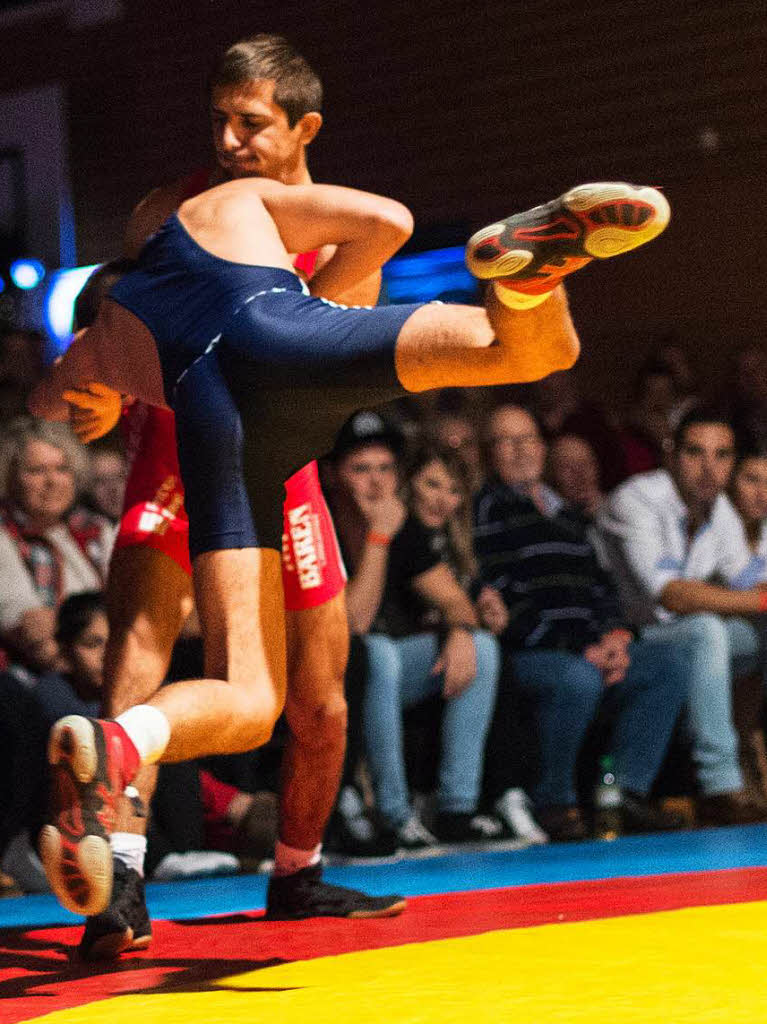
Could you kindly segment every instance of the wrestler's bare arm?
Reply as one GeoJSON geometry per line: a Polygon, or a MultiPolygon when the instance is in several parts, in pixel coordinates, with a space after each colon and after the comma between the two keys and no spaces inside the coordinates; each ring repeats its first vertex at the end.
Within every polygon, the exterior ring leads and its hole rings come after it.
{"type": "Polygon", "coordinates": [[[312,293],[320,295],[343,294],[380,269],[410,236],[413,224],[411,213],[401,203],[376,195],[332,185],[285,185],[265,179],[240,179],[214,188],[182,204],[178,216],[197,243],[216,256],[235,262],[290,267],[288,252],[305,252],[333,243],[337,249],[328,261],[312,278],[312,293]]]}

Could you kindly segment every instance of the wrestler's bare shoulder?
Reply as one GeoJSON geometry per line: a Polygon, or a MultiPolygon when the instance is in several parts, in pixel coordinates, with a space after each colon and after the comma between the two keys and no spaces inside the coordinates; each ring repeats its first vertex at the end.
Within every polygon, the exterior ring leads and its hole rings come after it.
{"type": "Polygon", "coordinates": [[[135,260],[147,239],[156,232],[168,217],[176,211],[183,201],[188,191],[188,176],[153,189],[134,208],[127,225],[124,246],[125,254],[135,260]]]}
{"type": "Polygon", "coordinates": [[[165,406],[160,363],[155,341],[150,331],[138,317],[115,301],[108,298],[100,305],[99,314],[91,330],[91,343],[98,368],[98,380],[124,394],[129,394],[149,404],[160,406],[165,406]]]}

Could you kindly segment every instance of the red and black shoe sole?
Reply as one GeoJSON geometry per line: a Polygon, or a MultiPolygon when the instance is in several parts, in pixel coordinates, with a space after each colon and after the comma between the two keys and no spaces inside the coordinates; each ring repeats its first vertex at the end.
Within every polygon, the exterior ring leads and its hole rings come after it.
{"type": "Polygon", "coordinates": [[[40,832],[40,854],[50,885],[63,907],[75,913],[89,916],[102,912],[109,903],[112,887],[112,854],[109,840],[114,820],[114,804],[118,789],[118,780],[109,778],[105,735],[97,722],[80,716],[69,716],[54,724],[49,740],[48,757],[52,772],[51,811],[50,822],[40,832]]]}

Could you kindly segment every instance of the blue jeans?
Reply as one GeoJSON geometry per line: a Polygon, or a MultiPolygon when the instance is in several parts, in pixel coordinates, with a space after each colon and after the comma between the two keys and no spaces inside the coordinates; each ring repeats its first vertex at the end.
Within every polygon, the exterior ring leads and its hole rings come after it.
{"type": "Polygon", "coordinates": [[[572,806],[577,803],[575,779],[577,757],[588,729],[603,705],[613,713],[614,722],[611,745],[616,777],[620,787],[645,796],[659,771],[684,698],[688,665],[683,651],[671,644],[641,641],[630,644],[631,663],[623,682],[610,687],[604,687],[601,673],[580,654],[543,649],[513,652],[510,658],[515,683],[531,706],[540,752],[539,777],[529,792],[536,807],[572,806]]]}
{"type": "MultiPolygon", "coordinates": [[[[443,678],[431,671],[439,655],[438,637],[433,633],[423,633],[399,638],[373,633],[362,637],[368,650],[369,670],[363,708],[363,722],[367,758],[378,809],[383,821],[393,828],[404,823],[411,813],[403,750],[402,711],[441,691],[443,678]]],[[[500,650],[496,638],[485,631],[473,631],[478,673],[462,695],[446,701],[442,720],[440,760],[438,774],[438,807],[441,812],[471,813],[475,810],[479,799],[485,742],[494,708],[500,664],[500,650]]]]}
{"type": "Polygon", "coordinates": [[[701,790],[708,795],[740,790],[743,783],[738,757],[738,741],[732,718],[732,681],[735,676],[760,670],[764,673],[761,632],[755,623],[742,618],[702,613],[681,616],[672,621],[648,626],[643,631],[643,637],[684,645],[688,652],[690,671],[687,687],[687,718],[701,790]]]}

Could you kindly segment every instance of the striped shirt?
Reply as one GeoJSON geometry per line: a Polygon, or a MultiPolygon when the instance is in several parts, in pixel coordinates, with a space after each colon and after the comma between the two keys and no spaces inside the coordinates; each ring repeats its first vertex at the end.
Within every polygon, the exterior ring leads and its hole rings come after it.
{"type": "Polygon", "coordinates": [[[505,644],[518,648],[562,649],[578,653],[611,629],[625,628],[611,579],[599,565],[595,551],[588,538],[586,522],[547,487],[543,489],[545,511],[541,511],[528,497],[496,481],[483,486],[475,500],[474,544],[482,579],[500,591],[509,609],[510,621],[503,639],[505,644]]]}

